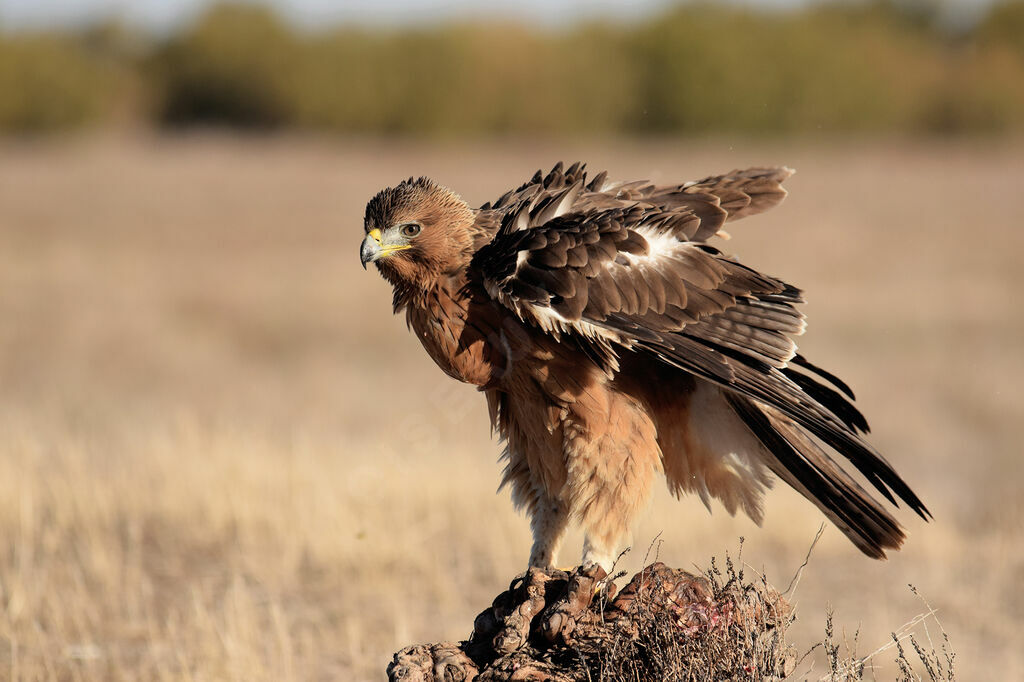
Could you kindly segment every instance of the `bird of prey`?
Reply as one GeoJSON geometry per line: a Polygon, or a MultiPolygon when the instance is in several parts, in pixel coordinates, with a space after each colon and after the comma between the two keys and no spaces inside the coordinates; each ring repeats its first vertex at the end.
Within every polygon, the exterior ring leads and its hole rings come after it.
{"type": "Polygon", "coordinates": [[[708,507],[716,497],[732,515],[739,509],[759,524],[763,517],[763,495],[776,475],[808,498],[866,555],[880,559],[903,543],[905,533],[889,511],[838,464],[844,459],[892,505],[900,499],[926,520],[930,512],[892,467],[863,437],[869,428],[845,383],[799,354],[793,339],[806,329],[800,289],[747,266],[709,243],[727,223],[777,206],[787,194],[780,184],[793,173],[789,168],[753,168],[675,185],[611,181],[604,171],[589,178],[583,164],[558,165],[475,210],[452,191],[422,176],[383,190],[367,203],[361,263],[373,262],[393,288],[393,303],[434,361],[452,378],[475,385],[485,394],[492,424],[505,443],[502,485],[510,487],[514,503],[530,515],[533,540],[529,566],[551,567],[567,524],[578,523],[584,531],[583,563],[609,567],[660,473],[673,494],[696,493],[708,507]]]}

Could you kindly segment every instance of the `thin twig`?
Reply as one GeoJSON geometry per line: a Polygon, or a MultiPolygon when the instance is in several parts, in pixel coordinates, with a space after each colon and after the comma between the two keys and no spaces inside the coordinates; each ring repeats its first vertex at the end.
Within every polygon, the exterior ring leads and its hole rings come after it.
{"type": "MultiPolygon", "coordinates": [[[[893,634],[893,641],[883,645],[874,651],[860,659],[852,662],[844,668],[837,668],[836,672],[848,675],[853,669],[854,665],[867,663],[876,656],[896,646],[909,638],[913,629],[924,620],[935,615],[936,610],[932,609],[925,613],[919,614],[899,628],[893,634]]],[[[835,679],[827,676],[819,678],[820,681],[835,679]]]]}
{"type": "Polygon", "coordinates": [[[816,545],[824,533],[825,526],[822,522],[806,554],[804,561],[797,570],[788,587],[782,594],[783,597],[787,597],[791,591],[795,589],[799,583],[803,570],[808,564],[812,553],[816,545]]]}

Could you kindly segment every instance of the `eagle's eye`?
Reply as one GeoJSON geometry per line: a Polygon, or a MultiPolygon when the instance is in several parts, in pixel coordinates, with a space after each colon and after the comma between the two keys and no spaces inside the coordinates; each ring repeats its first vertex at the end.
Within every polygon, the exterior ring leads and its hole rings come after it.
{"type": "Polygon", "coordinates": [[[417,236],[421,230],[421,226],[416,223],[406,223],[399,227],[400,234],[405,237],[410,238],[417,236]]]}

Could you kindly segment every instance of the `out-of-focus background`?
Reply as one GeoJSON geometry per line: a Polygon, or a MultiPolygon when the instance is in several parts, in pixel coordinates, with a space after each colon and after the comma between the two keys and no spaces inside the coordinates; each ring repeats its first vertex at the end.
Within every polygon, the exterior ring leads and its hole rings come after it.
{"type": "MultiPolygon", "coordinates": [[[[910,541],[887,562],[870,562],[829,526],[799,583],[793,640],[804,651],[821,639],[830,608],[842,636],[863,655],[883,646],[901,625],[933,607],[957,654],[959,679],[1020,679],[1024,674],[1024,510],[1020,445],[1024,440],[1024,274],[1024,2],[749,2],[744,4],[433,2],[334,3],[294,0],[247,4],[0,0],[0,670],[0,680],[287,680],[380,679],[392,652],[407,644],[465,637],[474,615],[525,566],[528,524],[496,489],[500,468],[481,396],[443,377],[391,310],[388,286],[357,263],[363,205],[373,192],[410,175],[428,174],[478,205],[556,161],[582,159],[618,178],[674,182],[750,165],[786,164],[798,168],[783,206],[732,227],[727,250],[808,290],[810,326],[801,346],[809,357],[850,382],[874,428],[873,439],[935,512],[931,525],[905,515],[910,541]]],[[[624,568],[639,569],[649,551],[675,566],[701,566],[743,545],[742,560],[784,588],[801,563],[822,517],[782,485],[770,495],[764,528],[661,491],[637,529],[624,568]]],[[[895,676],[892,650],[873,658],[877,680],[895,676]]],[[[812,654],[800,670],[814,680],[828,668],[812,654]]],[[[571,536],[562,561],[574,561],[581,538],[571,536]]],[[[928,634],[940,646],[939,624],[931,619],[928,634]]]]}

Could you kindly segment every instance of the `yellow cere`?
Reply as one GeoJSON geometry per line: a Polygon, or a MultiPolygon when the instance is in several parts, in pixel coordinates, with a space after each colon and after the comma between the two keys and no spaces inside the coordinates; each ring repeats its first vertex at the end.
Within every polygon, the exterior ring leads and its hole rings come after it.
{"type": "Polygon", "coordinates": [[[379,255],[380,258],[385,257],[395,252],[411,248],[411,245],[403,245],[399,244],[389,245],[384,245],[382,239],[382,234],[380,228],[374,228],[368,232],[368,236],[377,242],[377,243],[381,248],[379,255]]]}

